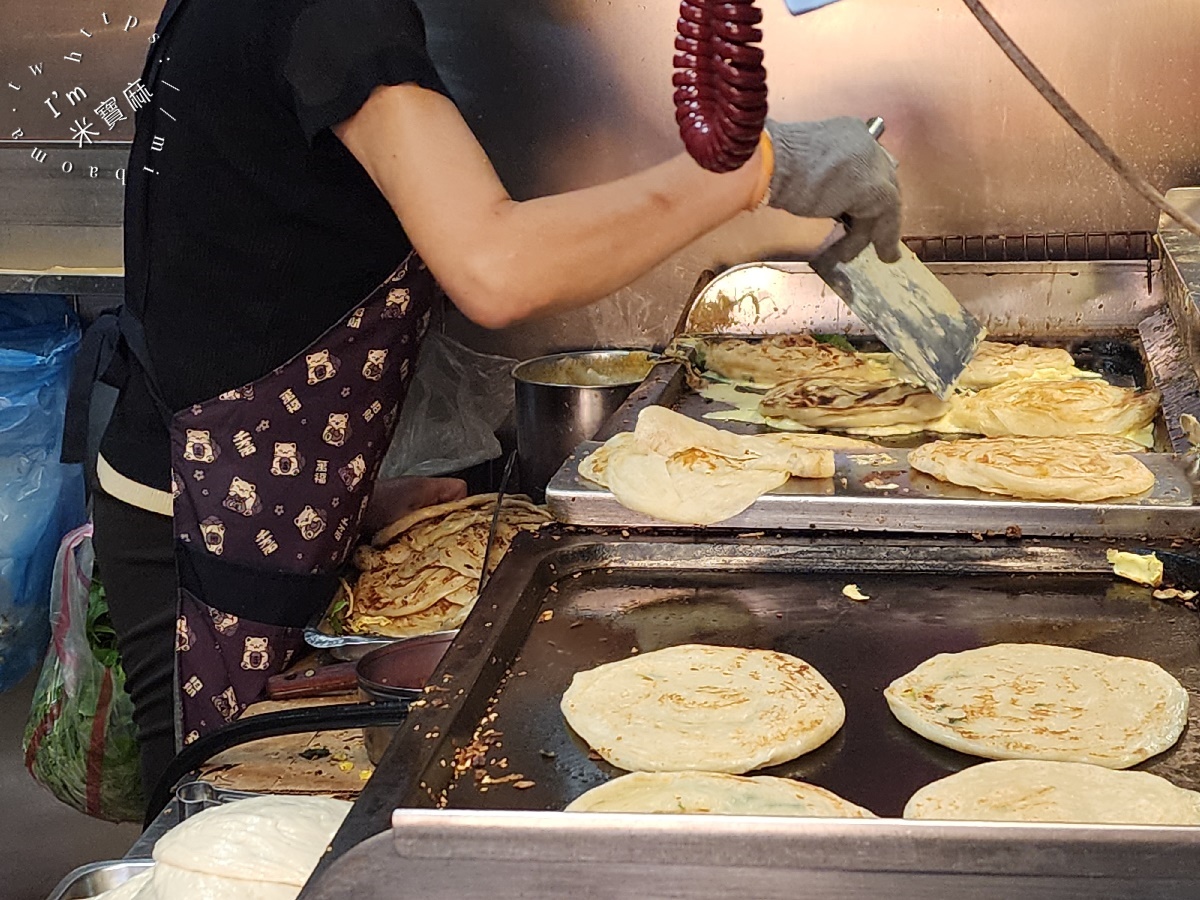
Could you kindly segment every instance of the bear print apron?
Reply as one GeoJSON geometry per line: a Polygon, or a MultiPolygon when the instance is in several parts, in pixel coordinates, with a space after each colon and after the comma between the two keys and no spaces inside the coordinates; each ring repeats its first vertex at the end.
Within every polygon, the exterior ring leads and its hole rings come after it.
{"type": "Polygon", "coordinates": [[[414,253],[354,310],[300,354],[264,377],[172,415],[170,423],[173,504],[179,589],[176,653],[181,739],[185,744],[229,721],[264,694],[267,678],[283,669],[303,647],[302,627],[328,604],[336,589],[338,571],[356,542],[377,473],[391,439],[437,290],[432,276],[414,253]]]}
{"type": "MultiPolygon", "coordinates": [[[[140,320],[127,308],[104,316],[90,328],[69,400],[64,458],[81,460],[91,385],[117,356],[141,369],[170,433],[175,554],[179,581],[176,638],[177,748],[227,723],[264,695],[268,678],[282,670],[303,647],[302,627],[329,603],[337,587],[338,571],[356,540],[381,462],[390,442],[438,290],[434,278],[414,252],[344,318],[294,358],[264,376],[181,411],[169,410],[161,399],[140,320]]],[[[183,0],[169,0],[160,18],[141,79],[149,91],[157,90],[167,31],[183,0]]],[[[137,117],[138,142],[144,145],[153,126],[152,109],[137,117]]],[[[127,198],[126,215],[147,215],[144,196],[127,198]]]]}

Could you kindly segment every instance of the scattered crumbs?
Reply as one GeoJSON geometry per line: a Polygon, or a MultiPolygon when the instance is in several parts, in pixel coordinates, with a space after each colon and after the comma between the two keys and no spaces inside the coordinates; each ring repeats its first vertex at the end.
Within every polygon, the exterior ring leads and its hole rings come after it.
{"type": "Polygon", "coordinates": [[[535,782],[531,780],[522,780],[517,782],[512,786],[518,790],[524,790],[535,786],[535,782]]]}
{"type": "Polygon", "coordinates": [[[845,477],[839,477],[839,481],[842,488],[848,488],[848,479],[845,477]]]}
{"type": "Polygon", "coordinates": [[[979,542],[984,541],[984,535],[980,532],[971,532],[970,536],[974,541],[979,542]]]}
{"type": "Polygon", "coordinates": [[[639,652],[639,648],[635,646],[631,648],[630,653],[632,654],[636,654],[639,652]]]}
{"type": "MultiPolygon", "coordinates": [[[[490,776],[485,773],[480,781],[484,785],[502,784],[514,782],[521,783],[525,780],[523,774],[513,773],[497,777],[490,776]]],[[[531,787],[533,782],[528,782],[531,787]]]]}
{"type": "Polygon", "coordinates": [[[847,584],[840,592],[849,599],[860,602],[864,602],[870,600],[869,596],[863,593],[856,584],[847,584]]]}
{"type": "Polygon", "coordinates": [[[537,622],[542,623],[551,621],[554,615],[553,610],[547,609],[542,612],[538,615],[537,622]]]}
{"type": "Polygon", "coordinates": [[[557,758],[557,754],[555,752],[542,749],[539,750],[539,755],[543,758],[548,760],[552,760],[557,758]]]}
{"type": "Polygon", "coordinates": [[[779,619],[783,619],[784,617],[784,613],[782,612],[778,612],[774,615],[779,619]]]}
{"type": "Polygon", "coordinates": [[[1198,596],[1198,592],[1194,590],[1187,590],[1172,588],[1153,590],[1152,596],[1157,599],[1162,600],[1176,600],[1189,601],[1194,599],[1198,596]]]}
{"type": "Polygon", "coordinates": [[[580,578],[582,573],[580,572],[576,572],[571,576],[573,580],[574,579],[578,579],[580,578]]]}
{"type": "Polygon", "coordinates": [[[362,769],[359,773],[359,777],[361,781],[365,782],[369,780],[372,775],[371,771],[366,769],[362,769]]]}
{"type": "Polygon", "coordinates": [[[573,629],[582,626],[583,622],[579,620],[572,622],[569,628],[573,629]]]}
{"type": "Polygon", "coordinates": [[[866,466],[874,466],[895,465],[897,462],[897,458],[887,453],[875,453],[871,454],[852,454],[847,457],[855,464],[866,466]]]}
{"type": "Polygon", "coordinates": [[[316,674],[314,669],[307,669],[304,673],[305,677],[312,677],[316,674]]]}
{"type": "Polygon", "coordinates": [[[349,772],[355,768],[354,763],[348,760],[337,763],[339,769],[343,772],[349,772]]]}
{"type": "Polygon", "coordinates": [[[1005,532],[1005,537],[1009,539],[1020,539],[1022,536],[1022,529],[1017,525],[1013,524],[1006,527],[1005,532]]]}
{"type": "Polygon", "coordinates": [[[627,538],[631,535],[628,529],[622,529],[620,533],[622,538],[627,538]]]}
{"type": "Polygon", "coordinates": [[[548,589],[550,593],[558,593],[558,590],[557,585],[551,584],[548,589]]]}
{"type": "Polygon", "coordinates": [[[751,532],[741,533],[737,536],[741,539],[755,539],[765,537],[765,532],[761,531],[757,531],[755,532],[751,532]]]}
{"type": "Polygon", "coordinates": [[[864,488],[872,490],[892,490],[897,489],[901,486],[894,482],[885,480],[888,473],[871,473],[863,479],[862,484],[864,488]]]}

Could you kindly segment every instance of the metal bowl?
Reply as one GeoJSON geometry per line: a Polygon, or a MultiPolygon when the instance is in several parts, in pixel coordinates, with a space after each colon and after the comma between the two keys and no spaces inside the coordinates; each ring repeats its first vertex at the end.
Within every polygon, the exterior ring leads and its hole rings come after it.
{"type": "MultiPolygon", "coordinates": [[[[420,697],[426,684],[436,669],[454,638],[454,633],[441,633],[411,639],[375,650],[360,659],[356,667],[360,698],[366,701],[416,700],[420,697]]],[[[363,728],[364,741],[371,763],[378,763],[397,729],[392,726],[363,728]]]]}
{"type": "Polygon", "coordinates": [[[64,878],[50,895],[48,900],[86,900],[118,887],[154,865],[153,859],[123,859],[94,862],[77,868],[64,878]]]}
{"type": "Polygon", "coordinates": [[[517,438],[522,490],[539,499],[553,475],[578,444],[591,438],[662,358],[646,350],[596,350],[563,353],[531,359],[518,364],[512,374],[516,384],[517,438]]]}

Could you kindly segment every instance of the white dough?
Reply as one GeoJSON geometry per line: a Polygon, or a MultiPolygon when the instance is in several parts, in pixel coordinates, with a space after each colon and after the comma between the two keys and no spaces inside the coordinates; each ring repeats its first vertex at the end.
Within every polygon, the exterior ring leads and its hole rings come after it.
{"type": "Polygon", "coordinates": [[[241,800],[204,810],[172,829],[157,842],[153,852],[155,860],[178,869],[247,881],[267,882],[302,887],[352,806],[349,802],[325,797],[296,796],[264,796],[241,800]]]}

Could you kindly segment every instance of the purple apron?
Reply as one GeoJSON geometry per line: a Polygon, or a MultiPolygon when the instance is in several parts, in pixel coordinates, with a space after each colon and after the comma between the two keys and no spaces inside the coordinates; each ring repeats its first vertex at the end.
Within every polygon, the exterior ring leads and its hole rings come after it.
{"type": "MultiPolygon", "coordinates": [[[[437,292],[435,280],[414,252],[393,273],[332,328],[290,361],[259,379],[176,413],[163,403],[140,321],[128,307],[102,317],[88,329],[70,394],[63,457],[68,461],[83,460],[91,386],[111,368],[139,367],[170,433],[176,562],[179,580],[176,650],[177,747],[227,723],[264,695],[268,678],[285,667],[302,646],[302,627],[329,603],[337,587],[337,571],[354,545],[381,461],[389,445],[437,292]]],[[[184,0],[167,0],[143,72],[142,83],[156,91],[170,25],[184,0]]],[[[138,115],[133,165],[153,126],[151,109],[138,115]]],[[[144,192],[127,196],[126,215],[146,215],[144,192]]]]}
{"type": "Polygon", "coordinates": [[[356,541],[377,473],[390,442],[437,289],[432,276],[414,253],[355,309],[301,353],[266,376],[175,414],[170,421],[173,507],[180,584],[176,650],[178,699],[184,744],[237,717],[248,705],[264,696],[267,679],[286,666],[303,645],[302,626],[332,599],[338,570],[356,541]]]}

